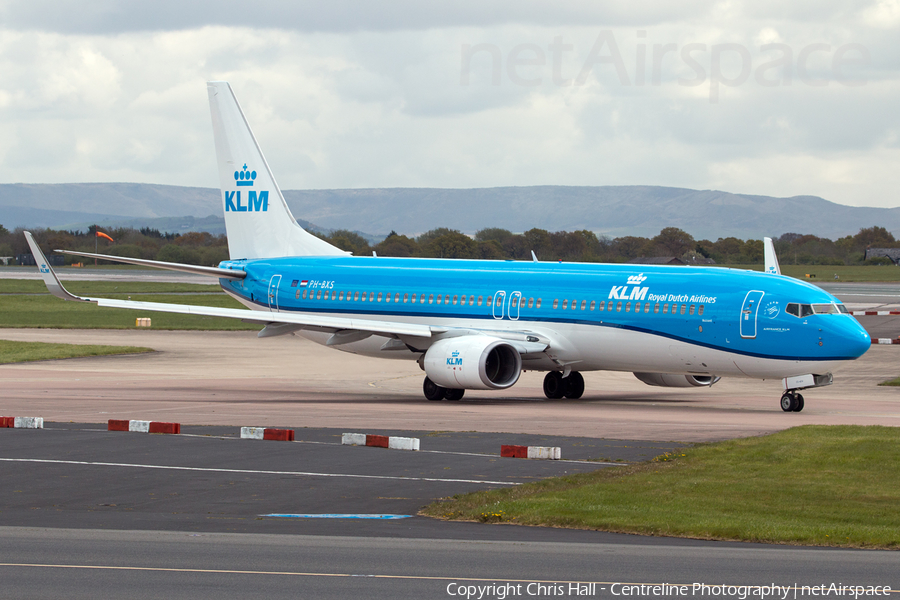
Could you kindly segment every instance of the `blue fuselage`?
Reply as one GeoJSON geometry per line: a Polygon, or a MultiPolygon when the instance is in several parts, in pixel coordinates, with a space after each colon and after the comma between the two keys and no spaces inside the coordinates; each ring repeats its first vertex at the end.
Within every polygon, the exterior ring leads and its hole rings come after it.
{"type": "MultiPolygon", "coordinates": [[[[683,354],[686,347],[716,352],[715,364],[688,370],[699,372],[726,370],[757,377],[737,361],[736,368],[726,364],[728,356],[803,363],[830,363],[855,359],[870,347],[869,335],[832,295],[815,286],[789,277],[723,268],[702,267],[392,258],[349,257],[293,258],[223,262],[220,267],[247,271],[244,280],[220,280],[224,289],[254,309],[330,315],[348,314],[386,321],[423,322],[452,327],[546,332],[566,339],[556,346],[573,346],[573,356],[596,344],[606,346],[592,354],[597,360],[584,359],[586,368],[623,368],[609,344],[619,344],[623,352],[639,353],[642,344],[649,356],[683,354]],[[789,315],[788,305],[834,306],[830,314],[789,315]],[[640,339],[623,337],[626,333],[641,334],[640,339]]],[[[786,368],[771,375],[805,370],[798,366],[786,368]]],[[[698,365],[708,355],[699,350],[698,365]]]]}

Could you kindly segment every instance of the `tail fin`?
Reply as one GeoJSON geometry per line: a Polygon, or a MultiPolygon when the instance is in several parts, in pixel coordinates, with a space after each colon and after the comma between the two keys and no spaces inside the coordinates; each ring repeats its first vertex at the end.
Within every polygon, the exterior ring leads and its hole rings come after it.
{"type": "Polygon", "coordinates": [[[774,247],[773,240],[768,237],[764,237],[764,253],[765,273],[781,275],[780,267],[774,247]]]}
{"type": "Polygon", "coordinates": [[[304,231],[297,223],[290,211],[229,84],[225,82],[207,82],[230,257],[236,259],[270,258],[288,256],[309,256],[342,255],[347,253],[304,231]]]}

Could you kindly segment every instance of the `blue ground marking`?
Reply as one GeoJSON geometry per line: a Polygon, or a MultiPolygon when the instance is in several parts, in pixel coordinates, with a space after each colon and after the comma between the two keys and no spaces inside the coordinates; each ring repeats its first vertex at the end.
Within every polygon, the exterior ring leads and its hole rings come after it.
{"type": "Polygon", "coordinates": [[[263,517],[292,518],[319,519],[400,519],[413,517],[410,515],[384,514],[336,514],[320,513],[318,514],[269,514],[259,515],[263,517]]]}

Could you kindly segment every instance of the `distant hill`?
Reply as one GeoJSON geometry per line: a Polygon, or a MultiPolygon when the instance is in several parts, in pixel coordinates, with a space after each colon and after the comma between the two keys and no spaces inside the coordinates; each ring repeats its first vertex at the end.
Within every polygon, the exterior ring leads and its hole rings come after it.
{"type": "MultiPolygon", "coordinates": [[[[809,233],[833,239],[857,233],[861,227],[883,226],[900,238],[900,208],[889,209],[842,206],[812,195],[786,198],[737,194],[719,191],[649,186],[605,186],[599,187],[533,186],[465,189],[405,188],[338,190],[289,190],[284,193],[295,217],[307,225],[321,230],[348,229],[380,236],[392,231],[412,236],[440,226],[471,233],[487,227],[501,227],[518,233],[536,227],[552,231],[586,229],[613,237],[626,235],[655,236],[663,227],[679,227],[698,239],[734,236],[743,239],[777,236],[787,232],[809,233]]],[[[147,226],[167,231],[203,230],[220,234],[223,224],[219,193],[217,189],[128,183],[96,183],[88,184],[0,184],[0,223],[10,229],[21,226],[81,229],[92,223],[111,226],[147,226]]]]}

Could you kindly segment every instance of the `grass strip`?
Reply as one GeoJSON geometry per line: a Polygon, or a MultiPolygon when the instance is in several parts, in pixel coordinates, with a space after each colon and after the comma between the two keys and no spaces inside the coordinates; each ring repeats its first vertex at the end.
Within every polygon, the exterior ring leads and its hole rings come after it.
{"type": "Polygon", "coordinates": [[[32,342],[23,342],[4,340],[0,340],[0,364],[7,364],[34,361],[107,355],[130,354],[152,352],[150,348],[127,346],[88,345],[32,342]]]}
{"type": "Polygon", "coordinates": [[[770,435],[701,445],[657,457],[653,461],[623,468],[612,467],[585,474],[555,478],[506,489],[454,496],[425,507],[420,513],[437,518],[588,529],[649,535],[807,545],[878,548],[900,547],[900,428],[877,426],[803,426],[770,435]]]}
{"type": "MultiPolygon", "coordinates": [[[[19,328],[136,329],[135,319],[139,317],[151,317],[152,329],[175,330],[260,330],[261,326],[236,319],[98,307],[94,303],[66,302],[47,294],[43,295],[0,296],[0,327],[19,328]]],[[[211,295],[203,294],[199,295],[185,294],[161,295],[146,294],[133,299],[142,301],[198,305],[229,308],[244,308],[237,301],[224,294],[211,295]]],[[[126,294],[104,294],[105,297],[127,299],[126,294]]]]}
{"type": "Polygon", "coordinates": [[[888,380],[878,384],[880,386],[900,386],[900,377],[890,380],[888,380]]]}
{"type": "MultiPolygon", "coordinates": [[[[93,296],[119,293],[124,294],[139,293],[137,294],[156,293],[161,294],[180,293],[223,293],[220,286],[216,284],[196,284],[161,282],[133,281],[67,281],[63,280],[63,285],[72,293],[76,295],[93,296]]],[[[42,280],[7,279],[0,279],[0,294],[50,294],[42,280]]]]}

